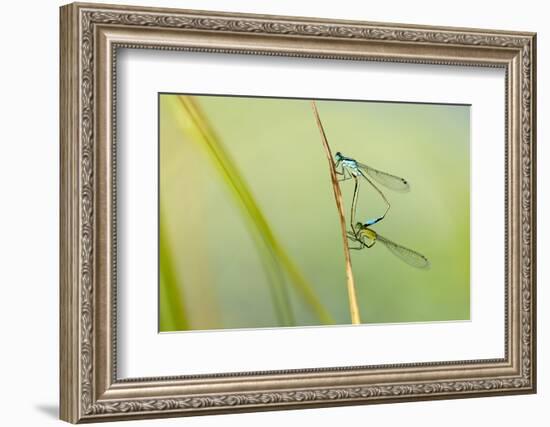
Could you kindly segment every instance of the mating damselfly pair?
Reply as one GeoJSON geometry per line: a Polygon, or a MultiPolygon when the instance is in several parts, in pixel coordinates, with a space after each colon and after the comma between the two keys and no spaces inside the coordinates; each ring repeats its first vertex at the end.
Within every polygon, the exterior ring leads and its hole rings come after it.
{"type": "Polygon", "coordinates": [[[349,249],[359,250],[373,247],[378,240],[394,254],[409,265],[420,268],[428,268],[430,264],[427,258],[419,253],[396,243],[382,236],[370,227],[383,220],[389,212],[391,205],[385,195],[378,187],[373,180],[391,190],[403,192],[409,191],[410,187],[408,182],[402,178],[373,168],[350,157],[345,156],[338,151],[335,156],[335,172],[342,177],[340,181],[354,179],[354,188],[350,216],[351,231],[347,233],[349,239],[358,245],[349,249]],[[364,222],[356,221],[357,204],[361,179],[366,180],[382,198],[386,205],[384,214],[364,222]]]}

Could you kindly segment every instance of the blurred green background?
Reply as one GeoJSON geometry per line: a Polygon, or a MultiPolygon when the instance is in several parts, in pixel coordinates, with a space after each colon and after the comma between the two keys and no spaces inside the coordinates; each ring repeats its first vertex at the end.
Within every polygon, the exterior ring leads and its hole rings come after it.
{"type": "MultiPolygon", "coordinates": [[[[309,100],[159,94],[160,122],[159,315],[160,331],[350,324],[342,240],[327,161],[309,100]]],[[[425,255],[432,262],[430,270],[419,270],[404,263],[381,244],[351,253],[362,323],[465,320],[470,318],[469,216],[470,208],[469,106],[372,102],[316,101],[333,154],[338,151],[372,167],[406,178],[412,187],[409,193],[396,193],[380,186],[393,205],[386,219],[373,227],[379,234],[425,255]]],[[[365,220],[382,214],[384,206],[379,196],[366,182],[362,183],[357,218],[365,220]]],[[[341,183],[348,221],[353,180],[341,183]]]]}

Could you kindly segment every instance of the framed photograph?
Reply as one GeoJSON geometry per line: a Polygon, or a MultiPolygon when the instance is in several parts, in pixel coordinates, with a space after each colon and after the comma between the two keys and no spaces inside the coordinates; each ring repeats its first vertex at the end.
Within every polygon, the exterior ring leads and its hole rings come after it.
{"type": "Polygon", "coordinates": [[[87,4],[72,4],[61,7],[61,215],[60,352],[61,418],[72,423],[527,393],[536,391],[536,233],[535,108],[536,36],[531,33],[87,4]]]}

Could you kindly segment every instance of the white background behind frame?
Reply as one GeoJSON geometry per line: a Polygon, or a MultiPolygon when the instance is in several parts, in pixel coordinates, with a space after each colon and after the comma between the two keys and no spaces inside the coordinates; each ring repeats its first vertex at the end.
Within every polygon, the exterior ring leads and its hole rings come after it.
{"type": "Polygon", "coordinates": [[[504,354],[504,185],[505,73],[503,68],[443,66],[364,61],[336,60],[166,51],[162,50],[119,48],[117,52],[117,240],[118,378],[127,378],[350,366],[502,358],[504,354]],[[471,321],[317,327],[273,328],[171,333],[158,334],[158,110],[158,92],[202,93],[264,96],[471,104],[471,321]],[[483,173],[490,163],[491,174],[483,173]],[[212,351],[213,347],[224,351],[212,351]]]}
{"type": "MultiPolygon", "coordinates": [[[[8,2],[2,6],[6,17],[0,30],[3,40],[11,40],[17,33],[17,43],[4,43],[3,52],[6,66],[2,68],[0,104],[3,120],[0,130],[0,194],[4,203],[0,215],[0,254],[2,261],[0,272],[0,314],[4,351],[0,353],[0,370],[3,386],[0,390],[0,399],[9,409],[2,413],[3,424],[16,427],[23,426],[59,427],[67,424],[58,421],[58,289],[59,197],[58,44],[58,7],[67,2],[60,0],[29,0],[25,2],[8,2]],[[34,114],[30,127],[28,113],[31,99],[34,114]],[[21,31],[22,17],[32,31],[21,31]],[[19,301],[25,301],[25,310],[20,307],[19,301]],[[39,355],[31,358],[23,355],[39,355]]],[[[550,300],[550,287],[542,285],[550,282],[550,265],[543,260],[550,252],[550,239],[541,238],[550,234],[550,199],[544,195],[550,184],[550,168],[542,166],[550,163],[550,144],[540,143],[537,149],[538,223],[538,249],[540,262],[537,267],[538,293],[538,391],[536,395],[495,396],[490,398],[458,399],[381,405],[353,406],[209,416],[181,419],[125,421],[123,427],[178,426],[194,427],[325,426],[364,424],[398,426],[405,422],[412,427],[461,427],[465,425],[510,427],[519,425],[542,426],[550,405],[550,365],[543,362],[550,359],[550,310],[544,309],[545,302],[550,300]]],[[[364,2],[341,0],[337,2],[313,2],[306,0],[282,0],[261,2],[249,0],[155,0],[156,6],[345,19],[538,31],[537,47],[540,53],[550,51],[550,28],[547,22],[547,4],[536,0],[512,1],[490,1],[467,0],[447,5],[435,0],[364,2]]],[[[550,80],[544,77],[550,74],[550,55],[538,54],[538,117],[550,117],[550,80]]],[[[550,140],[550,123],[539,119],[537,132],[539,141],[550,140]]],[[[152,6],[153,0],[110,0],[111,3],[152,6]]],[[[121,426],[121,423],[104,423],[110,426],[121,426]]]]}

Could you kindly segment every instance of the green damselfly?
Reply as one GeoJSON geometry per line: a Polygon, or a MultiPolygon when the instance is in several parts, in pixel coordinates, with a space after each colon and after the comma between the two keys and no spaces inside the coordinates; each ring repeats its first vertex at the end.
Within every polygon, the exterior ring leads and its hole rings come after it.
{"type": "Polygon", "coordinates": [[[366,248],[370,248],[374,246],[377,241],[381,242],[392,253],[408,264],[414,267],[425,269],[430,267],[430,262],[425,256],[413,250],[398,244],[382,236],[369,227],[381,219],[369,220],[365,223],[357,222],[354,228],[352,227],[353,232],[348,232],[348,237],[350,240],[359,244],[357,247],[350,247],[350,249],[360,250],[366,248]]]}

